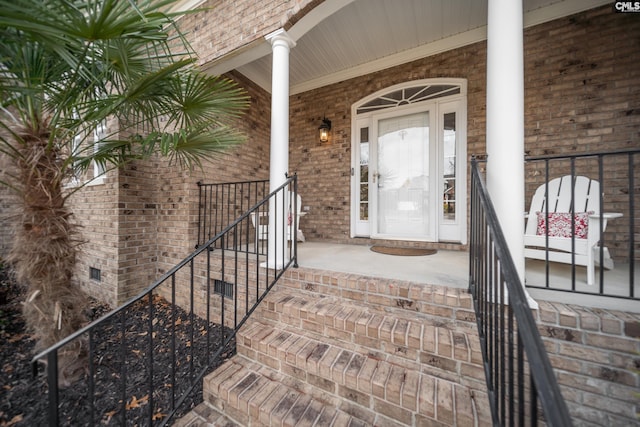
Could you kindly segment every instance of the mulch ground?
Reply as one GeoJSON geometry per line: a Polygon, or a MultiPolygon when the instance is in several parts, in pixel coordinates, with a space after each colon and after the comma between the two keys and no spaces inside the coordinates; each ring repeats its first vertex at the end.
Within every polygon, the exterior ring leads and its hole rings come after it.
{"type": "MultiPolygon", "coordinates": [[[[148,299],[136,304],[125,313],[100,327],[93,336],[93,388],[89,386],[89,367],[83,378],[66,388],[60,390],[59,420],[61,425],[79,426],[102,425],[121,425],[123,417],[126,425],[156,425],[163,422],[175,401],[188,386],[189,378],[194,378],[206,364],[208,358],[222,338],[223,329],[218,325],[210,324],[180,309],[173,309],[167,301],[154,295],[151,308],[148,299]],[[153,372],[153,393],[149,383],[149,372],[153,372]],[[153,348],[151,361],[148,350],[150,344],[153,348]],[[153,338],[149,340],[150,326],[153,338]]],[[[0,427],[19,426],[48,426],[48,389],[43,367],[37,377],[33,377],[31,365],[35,342],[27,330],[21,311],[22,292],[0,266],[0,427]]],[[[186,413],[202,401],[202,381],[195,381],[196,389],[180,407],[174,420],[186,413]]],[[[86,312],[91,321],[111,311],[110,307],[93,300],[86,312]]],[[[213,366],[218,366],[235,352],[235,343],[231,342],[213,366]]],[[[225,327],[224,334],[230,333],[225,327]]]]}

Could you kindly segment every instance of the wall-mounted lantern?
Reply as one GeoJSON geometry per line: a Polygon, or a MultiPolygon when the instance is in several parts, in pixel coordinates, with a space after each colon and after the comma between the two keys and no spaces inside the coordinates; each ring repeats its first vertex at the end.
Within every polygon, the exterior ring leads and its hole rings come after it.
{"type": "Polygon", "coordinates": [[[329,133],[331,129],[331,121],[323,117],[322,122],[318,129],[319,131],[319,135],[321,143],[322,142],[327,142],[329,139],[329,133]]]}

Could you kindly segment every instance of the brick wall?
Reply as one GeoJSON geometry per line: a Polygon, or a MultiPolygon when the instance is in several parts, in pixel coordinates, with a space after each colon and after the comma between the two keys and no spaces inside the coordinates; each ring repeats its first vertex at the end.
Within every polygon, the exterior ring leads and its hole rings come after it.
{"type": "MultiPolygon", "coordinates": [[[[0,185],[0,262],[7,257],[10,249],[12,240],[14,223],[12,219],[16,201],[16,195],[7,187],[3,185],[0,185]]],[[[12,168],[11,163],[8,158],[0,153],[0,181],[7,181],[7,176],[10,172],[12,168]]]]}
{"type": "Polygon", "coordinates": [[[268,2],[251,0],[211,0],[199,6],[205,10],[201,13],[184,16],[179,24],[182,31],[187,34],[194,49],[198,53],[200,64],[205,64],[235,50],[256,42],[263,42],[265,36],[280,28],[288,29],[299,19],[324,0],[272,0],[268,2]],[[223,19],[225,25],[219,25],[223,19]]]}
{"type": "MultiPolygon", "coordinates": [[[[157,201],[159,192],[163,190],[158,184],[158,178],[163,175],[162,161],[158,160],[152,160],[143,162],[133,162],[121,168],[119,175],[119,189],[118,208],[117,212],[119,225],[118,242],[118,287],[117,294],[119,304],[136,295],[154,281],[156,277],[158,213],[157,201]]],[[[176,233],[177,241],[181,233],[176,233]]]]}
{"type": "Polygon", "coordinates": [[[637,425],[640,412],[640,331],[640,316],[613,310],[595,309],[572,305],[539,301],[540,307],[536,312],[538,327],[556,374],[563,395],[574,420],[574,425],[590,426],[594,425],[621,426],[637,425]]]}
{"type": "Polygon", "coordinates": [[[117,283],[119,279],[119,268],[118,264],[119,242],[118,196],[119,192],[118,176],[116,171],[110,171],[106,176],[102,184],[87,186],[75,193],[68,201],[68,205],[72,210],[74,223],[78,225],[79,236],[82,242],[77,255],[77,261],[74,278],[88,294],[113,306],[117,303],[117,283]],[[90,268],[100,269],[100,282],[90,278],[90,268]]]}

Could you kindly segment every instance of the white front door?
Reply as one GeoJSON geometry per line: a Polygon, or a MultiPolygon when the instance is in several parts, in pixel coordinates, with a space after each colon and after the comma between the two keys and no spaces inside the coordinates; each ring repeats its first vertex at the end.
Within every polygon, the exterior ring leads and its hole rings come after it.
{"type": "MultiPolygon", "coordinates": [[[[363,106],[373,105],[374,110],[370,112],[361,112],[363,108],[353,109],[358,112],[353,128],[352,187],[352,236],[405,240],[458,242],[466,244],[466,143],[464,131],[466,118],[464,96],[447,96],[440,99],[416,103],[412,105],[399,104],[392,108],[377,108],[379,101],[370,101],[363,106]]],[[[407,96],[404,91],[398,98],[407,96]]],[[[385,100],[389,97],[379,97],[385,100]]]]}
{"type": "Polygon", "coordinates": [[[378,238],[393,238],[427,240],[432,240],[434,232],[433,192],[431,188],[430,172],[434,169],[432,164],[432,150],[430,142],[433,138],[432,114],[428,110],[414,113],[397,116],[374,118],[373,123],[375,139],[371,147],[374,154],[370,176],[371,200],[370,213],[372,224],[371,236],[378,238]]]}

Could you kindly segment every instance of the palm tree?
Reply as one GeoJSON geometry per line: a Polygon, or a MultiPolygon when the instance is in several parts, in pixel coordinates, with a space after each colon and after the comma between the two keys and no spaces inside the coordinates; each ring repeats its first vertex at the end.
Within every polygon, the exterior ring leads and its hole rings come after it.
{"type": "MultiPolygon", "coordinates": [[[[229,80],[206,75],[198,70],[192,50],[175,24],[178,13],[168,13],[171,0],[0,0],[0,153],[9,159],[16,172],[2,182],[18,194],[20,211],[10,258],[18,278],[28,289],[24,310],[27,323],[37,336],[37,350],[48,347],[82,326],[85,321],[82,311],[86,306],[86,297],[74,287],[72,278],[79,241],[67,202],[70,195],[82,185],[78,179],[95,163],[103,170],[119,167],[129,161],[157,155],[168,156],[174,162],[187,167],[198,165],[201,159],[213,156],[242,141],[243,137],[229,126],[248,104],[245,94],[229,80]],[[97,141],[94,136],[96,128],[116,130],[103,132],[97,141]]],[[[85,350],[81,344],[70,354],[60,356],[61,380],[71,377],[85,350]]]]}

